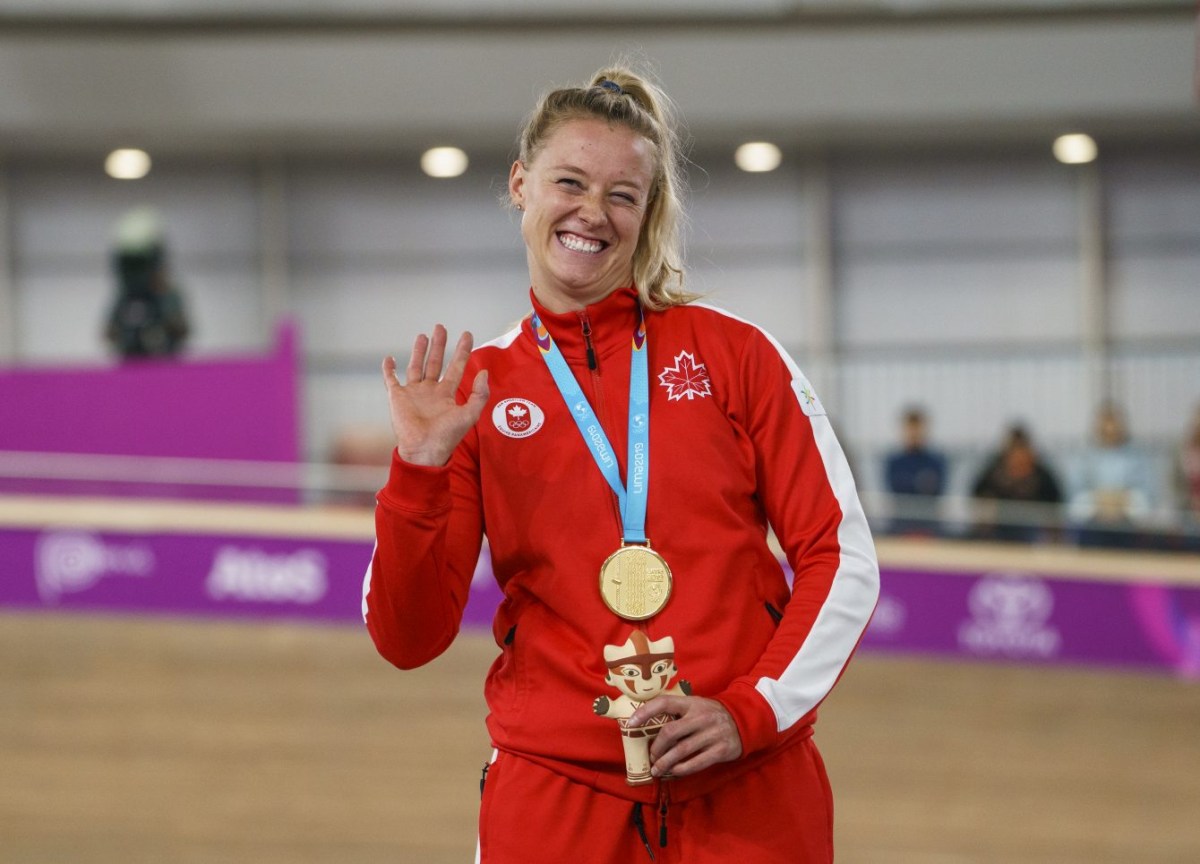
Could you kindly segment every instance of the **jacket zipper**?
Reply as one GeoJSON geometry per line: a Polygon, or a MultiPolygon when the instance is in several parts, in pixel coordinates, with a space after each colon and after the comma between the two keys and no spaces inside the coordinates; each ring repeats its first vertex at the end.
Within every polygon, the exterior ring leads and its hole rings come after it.
{"type": "Polygon", "coordinates": [[[585,342],[588,367],[593,373],[594,377],[598,378],[598,366],[594,349],[591,337],[592,335],[590,320],[585,311],[580,313],[582,331],[585,342]]]}
{"type": "Polygon", "coordinates": [[[668,835],[667,820],[670,796],[667,784],[660,780],[658,784],[659,847],[666,848],[668,844],[668,835]]]}

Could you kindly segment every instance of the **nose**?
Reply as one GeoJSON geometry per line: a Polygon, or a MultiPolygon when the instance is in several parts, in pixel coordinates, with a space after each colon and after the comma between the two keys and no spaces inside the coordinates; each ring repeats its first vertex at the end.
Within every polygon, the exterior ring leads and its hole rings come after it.
{"type": "Polygon", "coordinates": [[[607,220],[607,213],[602,199],[595,195],[585,195],[580,203],[578,212],[581,219],[589,225],[603,225],[607,220]]]}

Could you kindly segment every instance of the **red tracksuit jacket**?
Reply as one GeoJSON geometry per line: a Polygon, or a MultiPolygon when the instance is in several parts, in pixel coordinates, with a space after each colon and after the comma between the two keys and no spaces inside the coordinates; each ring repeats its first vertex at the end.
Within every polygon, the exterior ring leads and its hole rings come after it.
{"type": "MultiPolygon", "coordinates": [[[[878,571],[873,545],[846,460],[822,408],[799,369],[764,331],[717,309],[694,304],[645,313],[651,388],[649,493],[645,535],[674,572],[674,591],[664,611],[643,625],[652,639],[673,636],[679,673],[698,695],[720,699],[737,723],[744,749],[743,758],[672,782],[672,797],[682,801],[716,787],[810,731],[818,706],[836,682],[868,623],[878,595],[878,571]],[[795,574],[792,590],[766,539],[770,523],[795,574]]],[[[483,535],[488,538],[494,573],[504,593],[492,630],[501,650],[487,677],[488,728],[495,747],[538,762],[572,779],[632,800],[652,800],[653,788],[626,786],[621,741],[613,721],[593,714],[593,699],[616,693],[605,685],[604,645],[624,643],[632,627],[606,608],[598,591],[600,563],[620,545],[622,528],[615,495],[603,479],[546,367],[527,317],[508,334],[473,351],[460,400],[480,367],[489,370],[489,406],[444,468],[413,466],[395,457],[376,509],[376,546],[364,585],[363,616],[380,654],[402,669],[424,665],[444,651],[457,634],[483,535]]],[[[592,404],[625,471],[631,338],[637,322],[637,294],[625,288],[580,312],[554,314],[533,303],[592,404]]]]}

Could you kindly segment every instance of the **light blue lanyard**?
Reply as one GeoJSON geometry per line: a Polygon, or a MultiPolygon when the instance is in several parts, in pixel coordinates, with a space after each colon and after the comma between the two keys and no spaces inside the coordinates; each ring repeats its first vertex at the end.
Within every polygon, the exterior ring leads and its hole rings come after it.
{"type": "Polygon", "coordinates": [[[646,544],[645,524],[648,490],[649,460],[649,403],[648,362],[645,349],[646,337],[644,318],[639,307],[639,321],[632,338],[628,427],[627,471],[629,479],[628,491],[623,483],[614,451],[595,413],[558,348],[535,311],[531,317],[541,354],[590,452],[609,485],[617,495],[623,524],[623,541],[628,544],[646,544]]]}

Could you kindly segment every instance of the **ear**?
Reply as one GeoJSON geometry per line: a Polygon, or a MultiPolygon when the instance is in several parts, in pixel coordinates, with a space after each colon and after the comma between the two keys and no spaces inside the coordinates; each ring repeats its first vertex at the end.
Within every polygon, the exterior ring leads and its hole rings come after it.
{"type": "Polygon", "coordinates": [[[605,679],[606,683],[607,683],[613,686],[616,686],[615,682],[614,682],[611,670],[606,673],[605,679]]]}
{"type": "Polygon", "coordinates": [[[508,186],[511,200],[514,205],[524,205],[523,193],[523,189],[526,176],[526,170],[524,165],[517,159],[513,164],[510,170],[509,182],[508,186]]]}

